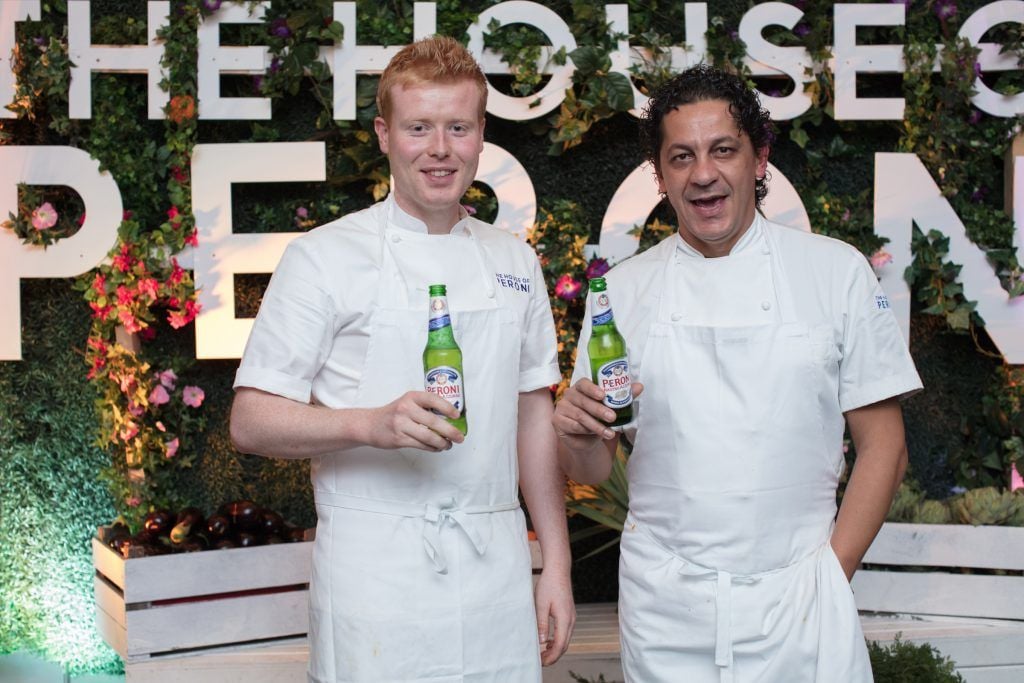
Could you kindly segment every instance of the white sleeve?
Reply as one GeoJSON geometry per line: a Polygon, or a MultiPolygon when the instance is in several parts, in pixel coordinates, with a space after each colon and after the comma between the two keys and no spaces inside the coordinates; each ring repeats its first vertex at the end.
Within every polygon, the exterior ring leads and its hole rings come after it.
{"type": "Polygon", "coordinates": [[[561,377],[558,363],[557,344],[553,318],[543,273],[536,255],[531,251],[533,268],[531,296],[528,309],[525,316],[522,331],[519,383],[519,392],[523,393],[557,384],[561,377]]]}
{"type": "Polygon", "coordinates": [[[313,380],[327,359],[335,333],[336,306],[322,285],[327,279],[318,260],[312,257],[301,240],[294,240],[287,248],[275,270],[260,307],[235,378],[234,387],[251,387],[304,403],[309,403],[313,380]]]}
{"type": "Polygon", "coordinates": [[[843,412],[895,397],[903,398],[921,389],[922,384],[887,298],[870,266],[863,257],[859,257],[859,262],[851,274],[846,292],[842,355],[839,372],[839,401],[843,412]]]}

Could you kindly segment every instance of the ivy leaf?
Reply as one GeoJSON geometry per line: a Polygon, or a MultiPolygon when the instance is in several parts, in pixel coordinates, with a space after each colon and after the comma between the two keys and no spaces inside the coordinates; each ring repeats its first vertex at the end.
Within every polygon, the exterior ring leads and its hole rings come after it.
{"type": "Polygon", "coordinates": [[[969,329],[970,313],[970,309],[966,307],[959,307],[946,314],[947,323],[953,330],[965,330],[969,329]]]}
{"type": "Polygon", "coordinates": [[[805,148],[809,140],[809,135],[801,128],[793,128],[789,135],[790,139],[802,149],[805,148]]]}
{"type": "Polygon", "coordinates": [[[583,76],[587,76],[595,73],[598,71],[608,71],[611,67],[611,61],[607,54],[595,46],[589,45],[585,45],[577,48],[568,54],[576,67],[576,75],[583,76]]]}
{"type": "Polygon", "coordinates": [[[621,73],[614,72],[607,75],[607,86],[608,104],[616,111],[628,111],[634,105],[634,100],[632,86],[629,79],[621,73]]]}

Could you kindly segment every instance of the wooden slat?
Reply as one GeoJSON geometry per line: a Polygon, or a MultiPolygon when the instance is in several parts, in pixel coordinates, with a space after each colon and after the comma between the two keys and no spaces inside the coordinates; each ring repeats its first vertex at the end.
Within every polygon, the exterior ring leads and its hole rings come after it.
{"type": "Polygon", "coordinates": [[[884,643],[891,642],[898,634],[905,642],[928,642],[953,659],[961,670],[977,667],[1006,666],[1024,667],[1024,623],[1006,620],[935,616],[862,614],[860,619],[866,639],[884,643]]]}
{"type": "Polygon", "coordinates": [[[123,658],[127,658],[127,633],[123,623],[123,614],[120,621],[114,616],[98,606],[95,613],[95,622],[97,629],[104,640],[109,645],[123,658]]]}
{"type": "Polygon", "coordinates": [[[275,644],[243,645],[207,650],[200,653],[172,654],[126,664],[126,683],[246,683],[305,683],[308,658],[308,645],[305,638],[285,640],[275,644]]]}
{"type": "Polygon", "coordinates": [[[885,523],[865,556],[864,562],[871,564],[911,566],[961,567],[995,569],[1024,570],[1024,528],[1013,527],[885,523]]]}
{"type": "Polygon", "coordinates": [[[869,611],[1008,619],[1024,619],[1024,592],[1021,588],[1022,577],[951,574],[943,572],[897,572],[861,570],[854,575],[852,584],[858,609],[869,611]]]}
{"type": "Polygon", "coordinates": [[[128,658],[152,653],[305,634],[308,630],[308,589],[279,593],[182,603],[127,611],[128,658]]]}
{"type": "Polygon", "coordinates": [[[147,557],[126,560],[98,540],[93,538],[94,564],[99,572],[124,591],[125,601],[130,604],[292,585],[308,584],[311,572],[312,542],[305,542],[147,557]]]}

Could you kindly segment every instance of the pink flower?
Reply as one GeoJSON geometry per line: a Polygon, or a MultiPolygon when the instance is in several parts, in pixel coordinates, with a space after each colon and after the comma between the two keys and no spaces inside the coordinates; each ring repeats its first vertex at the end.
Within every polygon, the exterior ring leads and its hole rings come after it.
{"type": "Polygon", "coordinates": [[[150,404],[158,406],[168,403],[170,399],[168,392],[162,384],[157,384],[152,390],[148,398],[150,404]]]}
{"type": "Polygon", "coordinates": [[[189,245],[193,247],[198,247],[198,229],[194,229],[184,240],[185,244],[189,245]]]}
{"type": "Polygon", "coordinates": [[[93,319],[106,319],[112,309],[112,306],[100,306],[95,302],[88,302],[93,311],[93,319]]]}
{"type": "Polygon", "coordinates": [[[31,222],[33,227],[39,231],[45,230],[53,227],[57,223],[58,215],[53,206],[49,202],[45,202],[31,213],[31,222]]]}
{"type": "Polygon", "coordinates": [[[133,393],[137,385],[135,377],[129,374],[125,374],[120,376],[118,380],[120,389],[126,395],[133,393]]]}
{"type": "Polygon", "coordinates": [[[594,258],[588,265],[585,274],[586,278],[590,279],[603,276],[611,269],[606,259],[602,258],[594,258]]]}
{"type": "Polygon", "coordinates": [[[464,204],[463,203],[462,207],[467,213],[470,216],[474,216],[477,212],[476,208],[470,205],[464,204]]]}
{"type": "Polygon", "coordinates": [[[165,458],[169,459],[175,457],[180,444],[179,443],[179,438],[175,437],[175,438],[165,443],[166,451],[165,458]]]}
{"type": "Polygon", "coordinates": [[[155,423],[155,427],[161,432],[166,432],[166,428],[162,421],[156,421],[155,423]]]}
{"type": "Polygon", "coordinates": [[[579,294],[582,289],[582,283],[568,274],[563,274],[556,283],[555,288],[555,294],[560,298],[567,301],[575,299],[579,294]]]}
{"type": "Polygon", "coordinates": [[[167,212],[167,216],[172,227],[172,228],[177,229],[180,223],[181,219],[179,210],[176,206],[172,206],[167,212]]]}
{"type": "Polygon", "coordinates": [[[137,284],[137,291],[139,295],[147,298],[151,304],[153,302],[158,298],[159,288],[159,283],[153,278],[141,278],[137,284]]]}
{"type": "Polygon", "coordinates": [[[134,257],[130,253],[132,246],[130,243],[123,243],[121,246],[120,253],[113,258],[113,267],[121,272],[129,272],[135,263],[134,257]]]}
{"type": "Polygon", "coordinates": [[[91,288],[98,294],[106,294],[106,280],[105,276],[101,273],[97,273],[94,278],[91,288]]]}
{"type": "Polygon", "coordinates": [[[136,496],[132,496],[127,499],[126,503],[130,507],[138,507],[141,503],[141,499],[136,496]]]}
{"type": "Polygon", "coordinates": [[[882,249],[880,249],[868,258],[872,268],[878,269],[888,264],[893,262],[893,256],[882,249]]]}
{"type": "Polygon", "coordinates": [[[120,310],[118,313],[118,317],[122,325],[128,333],[136,333],[143,329],[141,325],[129,310],[120,310]]]}
{"type": "Polygon", "coordinates": [[[200,387],[188,385],[184,387],[182,395],[182,401],[187,405],[194,408],[197,408],[201,406],[205,398],[205,393],[200,387]]]}
{"type": "Polygon", "coordinates": [[[176,258],[172,258],[172,271],[169,277],[169,284],[174,285],[178,284],[184,279],[184,271],[178,263],[176,258]]]}
{"type": "Polygon", "coordinates": [[[117,302],[119,306],[129,306],[134,302],[135,294],[131,289],[123,285],[118,285],[116,289],[117,302]]]}
{"type": "Polygon", "coordinates": [[[127,422],[119,434],[121,440],[126,443],[132,439],[138,434],[139,430],[138,426],[133,422],[127,422]]]}
{"type": "Polygon", "coordinates": [[[157,376],[162,386],[169,390],[175,390],[176,382],[178,378],[172,369],[168,369],[157,374],[157,376]]]}
{"type": "Polygon", "coordinates": [[[128,412],[134,417],[141,417],[145,410],[143,406],[139,404],[134,401],[129,401],[128,408],[128,412]]]}
{"type": "Polygon", "coordinates": [[[305,207],[298,207],[295,212],[297,217],[301,219],[307,219],[309,214],[308,213],[308,209],[305,207]]]}
{"type": "Polygon", "coordinates": [[[131,220],[133,216],[133,212],[130,210],[123,210],[122,217],[122,221],[126,221],[131,220]]]}

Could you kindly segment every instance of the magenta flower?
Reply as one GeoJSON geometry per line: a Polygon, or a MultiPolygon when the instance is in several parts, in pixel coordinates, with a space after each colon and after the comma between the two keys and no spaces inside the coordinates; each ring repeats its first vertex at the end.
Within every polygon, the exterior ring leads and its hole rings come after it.
{"type": "Polygon", "coordinates": [[[58,218],[58,214],[52,205],[48,202],[44,202],[43,204],[34,210],[31,215],[31,224],[36,230],[41,231],[51,228],[56,224],[58,218]]]}
{"type": "Polygon", "coordinates": [[[582,283],[568,274],[563,274],[556,283],[555,288],[555,294],[563,300],[570,301],[576,298],[580,293],[582,289],[582,283]]]}
{"type": "Polygon", "coordinates": [[[175,437],[175,438],[165,443],[166,451],[165,458],[169,459],[174,457],[176,454],[180,444],[179,442],[179,438],[175,437]]]}
{"type": "Polygon", "coordinates": [[[172,369],[168,369],[158,374],[158,378],[162,386],[169,390],[175,390],[176,382],[178,378],[172,369]]]}
{"type": "Polygon", "coordinates": [[[130,507],[138,507],[141,503],[141,499],[136,496],[132,496],[127,499],[126,503],[130,507]]]}
{"type": "Polygon", "coordinates": [[[166,432],[166,428],[162,421],[156,421],[155,423],[155,427],[161,432],[166,432]]]}
{"type": "Polygon", "coordinates": [[[182,401],[187,405],[194,408],[197,408],[201,406],[205,398],[205,392],[199,387],[190,385],[183,388],[182,401]]]}
{"type": "Polygon", "coordinates": [[[940,20],[944,21],[953,17],[957,14],[957,6],[954,0],[937,0],[933,8],[936,15],[940,20]]]}
{"type": "Polygon", "coordinates": [[[283,38],[287,38],[292,35],[292,31],[288,25],[287,20],[283,18],[279,18],[272,21],[270,31],[272,35],[283,38]]]}
{"type": "Polygon", "coordinates": [[[590,279],[604,275],[611,269],[606,259],[598,257],[591,260],[586,269],[585,274],[585,278],[590,279]]]}
{"type": "Polygon", "coordinates": [[[159,384],[154,387],[150,394],[148,399],[150,404],[157,406],[168,403],[170,399],[168,392],[162,384],[159,384]]]}
{"type": "Polygon", "coordinates": [[[893,256],[881,248],[869,257],[869,261],[872,267],[876,269],[880,268],[888,264],[893,262],[893,256]]]}
{"type": "Polygon", "coordinates": [[[296,209],[296,216],[300,219],[307,219],[309,214],[308,209],[301,206],[296,209]]]}

